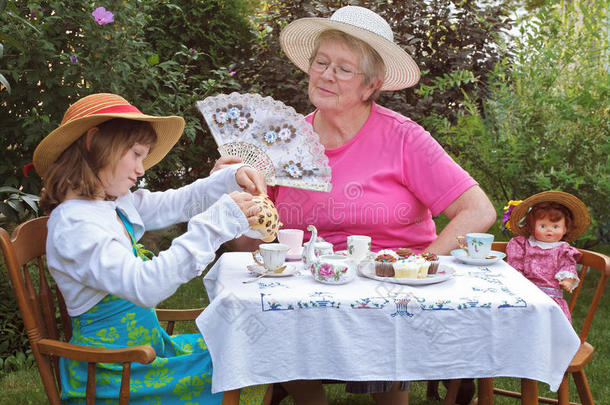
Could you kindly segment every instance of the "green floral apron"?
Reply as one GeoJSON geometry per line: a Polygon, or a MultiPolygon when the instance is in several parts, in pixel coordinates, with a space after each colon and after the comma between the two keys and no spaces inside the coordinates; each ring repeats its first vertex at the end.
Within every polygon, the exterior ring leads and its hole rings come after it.
{"type": "MultiPolygon", "coordinates": [[[[150,364],[132,363],[130,383],[130,404],[221,404],[222,393],[211,394],[212,365],[211,358],[201,334],[186,334],[169,336],[160,325],[154,309],[141,308],[126,300],[109,294],[84,314],[72,318],[73,334],[70,343],[96,347],[111,348],[121,348],[138,345],[151,345],[155,350],[158,357],[150,364]]],[[[63,402],[68,404],[85,403],[87,371],[87,363],[60,358],[60,368],[63,402]]],[[[122,363],[99,363],[96,368],[96,404],[107,404],[118,403],[122,367],[122,363]]],[[[255,386],[242,389],[240,404],[260,404],[266,390],[266,386],[255,386]]],[[[131,237],[135,255],[147,261],[146,252],[142,246],[135,243],[132,224],[117,210],[131,237]]]]}

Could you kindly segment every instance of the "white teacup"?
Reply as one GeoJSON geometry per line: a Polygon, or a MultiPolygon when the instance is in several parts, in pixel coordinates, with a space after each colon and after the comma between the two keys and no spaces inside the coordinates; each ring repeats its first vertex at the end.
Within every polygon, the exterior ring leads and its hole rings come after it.
{"type": "Polygon", "coordinates": [[[347,248],[348,256],[353,260],[358,261],[363,260],[367,256],[370,251],[371,247],[371,237],[363,235],[351,235],[347,237],[347,248]]]}
{"type": "Polygon", "coordinates": [[[478,259],[485,258],[489,255],[494,238],[494,234],[482,233],[469,233],[464,236],[457,236],[459,246],[467,251],[469,257],[478,259]]]}
{"type": "Polygon", "coordinates": [[[281,272],[285,262],[286,254],[289,250],[289,246],[279,243],[267,243],[259,245],[259,249],[252,253],[255,262],[259,265],[264,267],[268,271],[281,272]],[[260,253],[263,261],[262,264],[257,258],[257,253],[260,253]]]}
{"type": "Polygon", "coordinates": [[[304,231],[300,229],[280,229],[278,233],[278,239],[280,243],[288,246],[289,248],[287,254],[292,255],[301,255],[303,247],[302,248],[304,233],[304,231]]]}

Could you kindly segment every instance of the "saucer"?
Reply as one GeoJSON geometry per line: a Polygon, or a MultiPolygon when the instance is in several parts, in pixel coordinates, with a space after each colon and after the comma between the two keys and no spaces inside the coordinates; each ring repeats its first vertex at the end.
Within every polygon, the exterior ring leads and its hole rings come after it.
{"type": "Polygon", "coordinates": [[[282,273],[276,273],[272,272],[266,273],[267,271],[264,267],[256,264],[246,266],[248,270],[259,275],[264,274],[265,272],[265,277],[285,277],[293,275],[299,272],[296,266],[290,264],[286,264],[286,267],[282,273]]]}
{"type": "Polygon", "coordinates": [[[451,255],[456,259],[466,264],[477,265],[487,265],[495,263],[505,258],[506,254],[502,252],[491,250],[487,258],[473,258],[469,257],[467,253],[462,249],[456,249],[451,251],[451,255]]]}

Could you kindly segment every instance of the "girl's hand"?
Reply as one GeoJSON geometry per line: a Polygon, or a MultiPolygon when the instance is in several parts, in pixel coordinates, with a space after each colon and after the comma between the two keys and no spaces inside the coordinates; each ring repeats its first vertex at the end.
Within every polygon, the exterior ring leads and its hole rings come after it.
{"type": "Polygon", "coordinates": [[[242,161],[239,157],[233,156],[223,156],[225,157],[221,157],[217,160],[216,161],[214,166],[210,172],[210,174],[211,174],[228,166],[233,165],[231,164],[241,163],[242,161]]]}
{"type": "Polygon", "coordinates": [[[263,176],[260,172],[253,168],[249,166],[244,166],[237,170],[236,175],[236,180],[239,186],[253,194],[266,194],[266,185],[265,180],[263,176]]]}
{"type": "Polygon", "coordinates": [[[569,292],[572,292],[574,288],[576,283],[576,279],[574,278],[564,278],[566,279],[562,279],[559,283],[560,287],[569,292]]]}
{"type": "Polygon", "coordinates": [[[251,194],[244,192],[235,191],[229,194],[229,195],[234,201],[247,218],[249,224],[251,225],[257,222],[260,209],[256,204],[251,194]]]}

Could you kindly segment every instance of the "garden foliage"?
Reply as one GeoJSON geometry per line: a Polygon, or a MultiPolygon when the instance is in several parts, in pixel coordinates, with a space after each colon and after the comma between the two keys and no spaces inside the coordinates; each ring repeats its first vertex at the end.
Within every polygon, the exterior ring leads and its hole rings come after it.
{"type": "Polygon", "coordinates": [[[530,23],[523,27],[523,37],[515,39],[513,60],[506,59],[497,64],[490,77],[488,94],[482,99],[466,97],[462,103],[457,124],[451,124],[447,117],[436,115],[427,119],[434,133],[442,134],[447,148],[457,156],[461,164],[481,182],[488,194],[497,202],[523,199],[535,193],[547,190],[559,190],[571,193],[581,198],[590,209],[592,224],[583,240],[579,241],[580,246],[590,247],[600,243],[610,243],[610,115],[608,69],[608,35],[607,30],[608,10],[602,0],[577,8],[570,4],[563,9],[549,6],[540,9],[530,23]]]}

